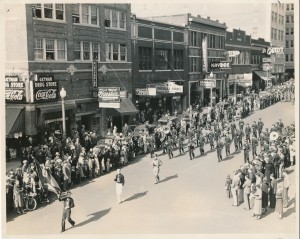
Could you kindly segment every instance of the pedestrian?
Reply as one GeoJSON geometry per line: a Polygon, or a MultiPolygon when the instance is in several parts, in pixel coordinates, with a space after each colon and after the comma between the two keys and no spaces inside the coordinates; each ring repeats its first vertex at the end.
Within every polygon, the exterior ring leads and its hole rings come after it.
{"type": "Polygon", "coordinates": [[[70,197],[71,193],[69,190],[68,192],[64,192],[60,194],[59,199],[59,201],[63,201],[63,212],[61,226],[61,232],[64,232],[65,230],[65,220],[67,219],[69,223],[73,226],[75,225],[75,220],[74,222],[71,218],[71,209],[75,206],[73,198],[70,197]]]}
{"type": "Polygon", "coordinates": [[[231,179],[229,174],[228,174],[225,182],[225,186],[226,194],[227,198],[231,198],[232,196],[231,191],[232,179],[231,179]]]}
{"type": "Polygon", "coordinates": [[[251,145],[252,149],[252,153],[253,161],[256,155],[257,157],[257,152],[258,140],[257,139],[253,134],[252,139],[251,145]]]}
{"type": "Polygon", "coordinates": [[[239,206],[238,201],[238,192],[240,177],[239,179],[238,171],[235,171],[234,174],[232,182],[231,189],[233,200],[233,205],[231,206],[239,206]]]}
{"type": "Polygon", "coordinates": [[[244,163],[249,163],[249,156],[250,146],[245,138],[244,145],[242,147],[244,151],[244,163]]]}
{"type": "Polygon", "coordinates": [[[223,142],[222,144],[218,138],[216,146],[217,155],[218,161],[219,162],[223,161],[222,160],[222,156],[223,142]]]}
{"type": "Polygon", "coordinates": [[[280,220],[281,218],[282,220],[283,214],[283,191],[282,186],[279,186],[276,193],[276,201],[275,212],[277,212],[280,220]]]}
{"type": "Polygon", "coordinates": [[[286,208],[288,207],[288,192],[290,184],[289,176],[286,171],[287,170],[283,170],[283,207],[286,208]]]}
{"type": "Polygon", "coordinates": [[[179,145],[179,154],[180,154],[184,153],[184,149],[183,146],[185,138],[183,132],[180,132],[178,139],[179,145]]]}
{"type": "MultiPolygon", "coordinates": [[[[22,187],[21,189],[19,180],[15,180],[14,183],[13,190],[13,194],[14,204],[17,214],[22,214],[25,212],[22,209],[23,205],[22,194],[22,187]]],[[[14,175],[13,173],[12,175],[14,175]]]]}
{"type": "Polygon", "coordinates": [[[267,210],[268,204],[268,187],[267,178],[265,177],[264,176],[261,188],[262,190],[262,214],[265,214],[267,210]]]}
{"type": "Polygon", "coordinates": [[[173,158],[173,141],[170,135],[168,138],[167,148],[169,159],[173,158]]]}
{"type": "Polygon", "coordinates": [[[123,196],[123,188],[125,183],[125,179],[123,174],[121,173],[121,169],[117,169],[117,174],[114,180],[116,183],[116,193],[118,201],[119,204],[123,202],[124,201],[123,196]]]}
{"type": "Polygon", "coordinates": [[[194,144],[192,140],[190,138],[188,143],[189,155],[191,161],[194,157],[195,159],[194,148],[194,144]]]}
{"type": "Polygon", "coordinates": [[[155,178],[155,182],[156,180],[155,184],[156,184],[160,181],[159,174],[160,168],[162,164],[163,164],[161,160],[157,158],[157,154],[155,154],[155,156],[152,162],[153,167],[153,171],[155,178]]]}
{"type": "Polygon", "coordinates": [[[224,144],[225,146],[226,156],[229,156],[230,154],[230,146],[232,141],[228,135],[226,134],[225,138],[224,142],[225,140],[224,144]]]}
{"type": "Polygon", "coordinates": [[[249,125],[249,124],[248,122],[245,128],[245,130],[246,140],[250,142],[251,140],[250,139],[251,129],[249,125]]]}
{"type": "Polygon", "coordinates": [[[277,186],[277,181],[274,177],[274,174],[271,174],[270,177],[271,180],[270,185],[269,195],[270,201],[270,208],[275,208],[276,204],[276,200],[277,186]]]}
{"type": "Polygon", "coordinates": [[[253,217],[255,216],[258,218],[256,219],[261,219],[262,211],[262,194],[261,185],[259,184],[256,185],[256,190],[254,194],[254,208],[253,217]]]}

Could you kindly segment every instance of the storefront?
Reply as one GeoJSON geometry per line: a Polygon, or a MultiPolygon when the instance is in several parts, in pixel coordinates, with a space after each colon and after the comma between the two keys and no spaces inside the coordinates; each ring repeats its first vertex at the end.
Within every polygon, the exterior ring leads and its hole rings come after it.
{"type": "Polygon", "coordinates": [[[257,93],[262,90],[263,91],[266,89],[270,88],[272,85],[272,79],[274,79],[274,76],[271,74],[265,71],[253,71],[253,84],[252,89],[257,93]]]}

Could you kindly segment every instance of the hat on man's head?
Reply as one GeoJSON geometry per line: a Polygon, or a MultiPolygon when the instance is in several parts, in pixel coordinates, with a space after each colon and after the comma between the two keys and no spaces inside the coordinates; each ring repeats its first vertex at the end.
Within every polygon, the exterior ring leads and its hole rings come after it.
{"type": "Polygon", "coordinates": [[[55,156],[60,156],[60,154],[61,153],[57,152],[56,151],[55,156]]]}

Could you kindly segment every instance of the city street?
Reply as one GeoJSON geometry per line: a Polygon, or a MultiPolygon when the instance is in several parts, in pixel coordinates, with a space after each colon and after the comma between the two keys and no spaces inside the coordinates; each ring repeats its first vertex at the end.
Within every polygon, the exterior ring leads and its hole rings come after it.
{"type": "MultiPolygon", "coordinates": [[[[209,145],[205,145],[206,156],[199,157],[199,148],[195,149],[196,159],[190,160],[187,152],[184,156],[178,156],[178,148],[174,152],[174,158],[170,160],[166,154],[162,156],[162,150],[158,152],[159,157],[163,162],[160,173],[161,182],[154,185],[154,177],[151,164],[152,160],[149,155],[138,156],[138,159],[122,169],[125,179],[124,196],[126,200],[122,204],[117,204],[114,179],[115,171],[78,186],[71,190],[75,203],[75,207],[72,211],[72,218],[77,224],[72,228],[67,221],[66,230],[62,235],[77,235],[92,234],[99,235],[122,234],[205,234],[262,233],[296,233],[295,192],[296,165],[290,168],[291,187],[289,192],[290,200],[289,207],[285,208],[282,220],[271,210],[259,220],[252,216],[252,211],[245,211],[243,204],[238,207],[232,207],[232,199],[227,199],[224,188],[226,176],[238,168],[243,164],[243,152],[235,153],[224,159],[225,153],[223,148],[223,161],[218,164],[215,150],[209,151],[209,145]]],[[[6,235],[60,235],[62,210],[63,204],[57,200],[36,210],[17,217],[13,214],[9,215],[6,227],[6,235]]],[[[295,122],[295,106],[290,103],[280,102],[263,110],[258,110],[243,121],[251,123],[261,117],[267,129],[281,117],[285,126],[295,122]]],[[[232,143],[230,152],[234,152],[234,147],[232,143]]]]}

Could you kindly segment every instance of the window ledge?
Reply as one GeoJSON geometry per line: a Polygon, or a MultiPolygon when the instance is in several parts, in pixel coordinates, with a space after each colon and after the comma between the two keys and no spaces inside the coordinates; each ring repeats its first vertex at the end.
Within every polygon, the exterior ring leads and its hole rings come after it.
{"type": "Polygon", "coordinates": [[[105,29],[114,30],[122,31],[126,32],[128,30],[126,29],[119,28],[105,27],[105,29]]]}
{"type": "Polygon", "coordinates": [[[98,25],[91,24],[77,23],[73,23],[73,25],[78,26],[91,27],[100,29],[100,26],[98,25]]]}
{"type": "Polygon", "coordinates": [[[34,20],[40,21],[44,21],[48,22],[57,23],[66,24],[66,20],[62,20],[52,19],[48,18],[50,19],[46,18],[41,18],[33,17],[34,20]]]}

